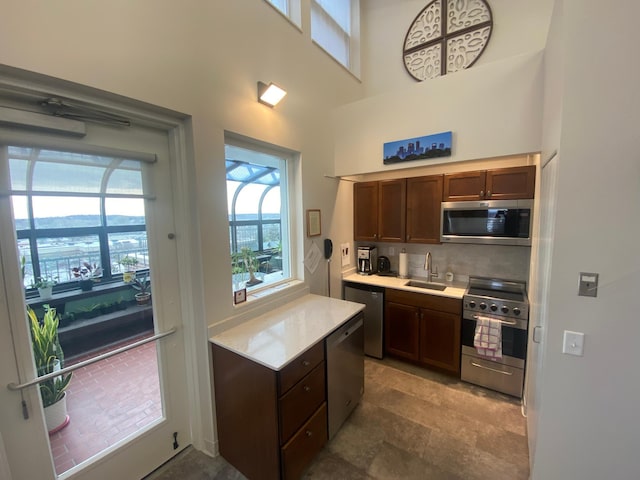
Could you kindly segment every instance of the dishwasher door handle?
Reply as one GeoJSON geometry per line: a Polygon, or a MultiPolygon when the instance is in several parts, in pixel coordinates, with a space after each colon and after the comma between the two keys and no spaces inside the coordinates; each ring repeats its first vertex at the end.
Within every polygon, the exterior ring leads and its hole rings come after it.
{"type": "Polygon", "coordinates": [[[328,337],[327,344],[328,347],[333,347],[338,345],[349,338],[354,332],[363,327],[364,323],[361,317],[357,322],[344,332],[337,331],[332,334],[328,337]]]}

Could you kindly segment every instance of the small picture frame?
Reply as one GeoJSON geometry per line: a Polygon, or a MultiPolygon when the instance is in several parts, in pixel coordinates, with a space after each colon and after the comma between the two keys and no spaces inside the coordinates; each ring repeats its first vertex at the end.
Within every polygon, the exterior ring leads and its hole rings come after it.
{"type": "Polygon", "coordinates": [[[307,237],[321,236],[321,211],[318,209],[310,209],[306,211],[307,231],[307,237]]]}
{"type": "Polygon", "coordinates": [[[242,288],[244,289],[234,291],[234,304],[237,304],[242,303],[246,301],[246,288],[242,288]]]}

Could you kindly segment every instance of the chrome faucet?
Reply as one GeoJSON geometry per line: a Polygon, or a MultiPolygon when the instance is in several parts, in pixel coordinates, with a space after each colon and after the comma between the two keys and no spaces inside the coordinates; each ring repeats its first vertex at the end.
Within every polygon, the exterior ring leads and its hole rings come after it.
{"type": "Polygon", "coordinates": [[[432,272],[432,257],[430,252],[426,253],[424,269],[426,270],[427,274],[427,282],[431,282],[433,278],[437,278],[438,276],[437,265],[435,272],[432,272]]]}

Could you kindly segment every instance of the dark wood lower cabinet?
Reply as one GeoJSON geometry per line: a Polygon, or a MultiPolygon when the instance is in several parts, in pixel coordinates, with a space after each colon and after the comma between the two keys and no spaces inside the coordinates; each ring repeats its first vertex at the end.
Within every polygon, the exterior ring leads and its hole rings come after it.
{"type": "Polygon", "coordinates": [[[432,366],[457,374],[460,374],[461,334],[461,319],[459,315],[430,310],[421,310],[420,333],[420,362],[432,366]]]}
{"type": "Polygon", "coordinates": [[[323,447],[327,441],[328,436],[327,429],[327,407],[325,401],[316,412],[282,448],[282,459],[283,479],[294,480],[299,479],[306,468],[311,462],[316,455],[323,447]]]}
{"type": "Polygon", "coordinates": [[[212,345],[217,428],[220,454],[232,465],[248,478],[253,480],[298,479],[327,441],[327,419],[324,341],[321,341],[300,355],[279,372],[275,371],[215,344],[212,345]]]}
{"type": "Polygon", "coordinates": [[[414,361],[419,361],[419,330],[420,326],[419,315],[419,310],[413,306],[387,301],[385,309],[385,347],[387,354],[414,361]]]}
{"type": "Polygon", "coordinates": [[[457,299],[390,289],[386,289],[385,303],[385,348],[388,355],[411,361],[426,366],[430,366],[460,376],[461,332],[461,323],[462,301],[457,299]]]}

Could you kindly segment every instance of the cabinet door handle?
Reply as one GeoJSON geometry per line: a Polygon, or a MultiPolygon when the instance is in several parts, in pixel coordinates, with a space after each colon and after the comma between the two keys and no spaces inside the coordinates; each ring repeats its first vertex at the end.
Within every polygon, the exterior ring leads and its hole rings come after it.
{"type": "Polygon", "coordinates": [[[484,198],[484,190],[481,190],[480,193],[480,197],[483,198],[484,198]]]}
{"type": "Polygon", "coordinates": [[[311,387],[310,387],[307,385],[306,384],[303,388],[303,389],[305,392],[309,392],[311,391],[311,387]]]}
{"type": "Polygon", "coordinates": [[[308,430],[307,429],[305,433],[307,437],[312,437],[313,433],[312,431],[308,430]]]}
{"type": "Polygon", "coordinates": [[[407,240],[410,240],[411,238],[411,236],[409,235],[407,235],[407,240]]]}
{"type": "Polygon", "coordinates": [[[310,364],[311,363],[307,360],[303,360],[302,363],[302,364],[304,367],[308,367],[310,364]]]}
{"type": "Polygon", "coordinates": [[[491,196],[491,192],[489,189],[487,192],[487,198],[490,198],[491,196]]]}

